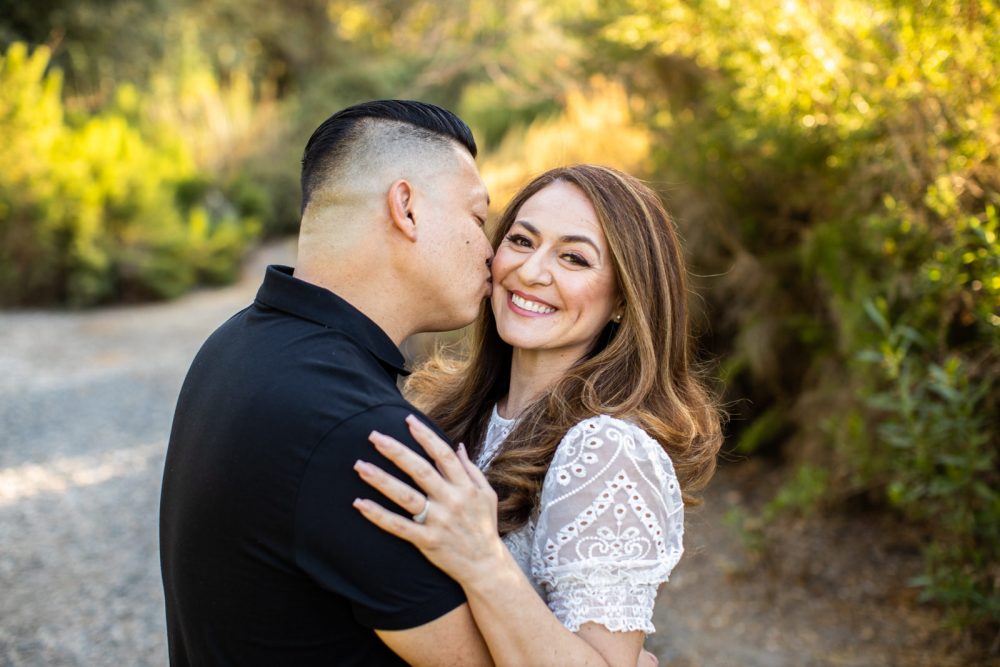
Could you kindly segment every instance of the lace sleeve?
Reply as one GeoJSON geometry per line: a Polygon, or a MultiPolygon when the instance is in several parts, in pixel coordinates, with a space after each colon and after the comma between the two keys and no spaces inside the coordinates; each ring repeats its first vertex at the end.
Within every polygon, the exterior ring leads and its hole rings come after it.
{"type": "Polygon", "coordinates": [[[658,586],[667,579],[683,553],[683,501],[672,463],[660,445],[636,425],[603,415],[584,421],[573,427],[561,441],[543,483],[538,520],[531,548],[532,575],[545,592],[549,607],[565,626],[575,632],[586,622],[597,622],[612,631],[653,631],[652,612],[658,586]]]}

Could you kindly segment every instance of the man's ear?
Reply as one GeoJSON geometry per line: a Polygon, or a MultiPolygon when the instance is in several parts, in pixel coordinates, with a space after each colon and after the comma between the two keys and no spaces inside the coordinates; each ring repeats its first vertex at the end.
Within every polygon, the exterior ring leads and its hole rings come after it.
{"type": "Polygon", "coordinates": [[[417,235],[416,222],[414,214],[414,189],[412,184],[403,178],[390,184],[387,196],[388,211],[390,222],[395,228],[411,241],[416,241],[417,235]]]}

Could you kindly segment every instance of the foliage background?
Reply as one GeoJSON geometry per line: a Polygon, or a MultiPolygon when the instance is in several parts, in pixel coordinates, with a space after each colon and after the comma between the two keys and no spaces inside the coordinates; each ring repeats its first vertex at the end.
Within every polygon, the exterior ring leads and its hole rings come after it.
{"type": "Polygon", "coordinates": [[[1000,370],[1000,48],[997,4],[987,0],[728,0],[486,1],[208,0],[1,0],[0,19],[0,306],[90,305],[175,296],[197,285],[230,281],[247,249],[261,237],[293,233],[297,222],[299,153],[313,127],[338,108],[367,98],[422,98],[455,109],[472,125],[484,149],[481,164],[495,201],[501,204],[531,175],[562,162],[593,161],[616,165],[650,180],[676,214],[695,277],[701,336],[733,418],[728,426],[732,455],[766,457],[787,465],[786,481],[762,517],[733,516],[746,534],[764,535],[787,514],[879,508],[926,531],[925,575],[913,582],[926,601],[945,607],[954,625],[995,651],[1000,623],[1000,499],[997,378],[1000,370]]]}

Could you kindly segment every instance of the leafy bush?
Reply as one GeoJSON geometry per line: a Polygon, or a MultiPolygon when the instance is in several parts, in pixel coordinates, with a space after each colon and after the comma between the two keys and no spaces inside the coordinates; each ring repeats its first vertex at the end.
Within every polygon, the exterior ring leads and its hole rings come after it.
{"type": "Polygon", "coordinates": [[[576,87],[567,91],[561,114],[539,118],[524,127],[514,127],[507,133],[503,142],[482,161],[483,176],[489,187],[492,201],[501,207],[531,178],[553,167],[575,163],[598,162],[639,174],[648,168],[651,143],[650,133],[642,124],[635,121],[626,91],[620,84],[595,76],[586,87],[576,87]]]}
{"type": "Polygon", "coordinates": [[[55,303],[86,305],[112,300],[176,296],[199,283],[231,280],[246,245],[256,235],[259,225],[251,205],[241,210],[222,185],[210,182],[197,168],[190,151],[178,132],[165,123],[146,124],[138,113],[139,98],[133,87],[120,87],[115,105],[101,113],[76,117],[66,112],[61,97],[61,79],[58,71],[47,72],[50,51],[42,46],[29,54],[25,44],[15,43],[0,60],[0,162],[6,166],[0,173],[0,305],[55,303]],[[197,197],[191,194],[196,183],[200,183],[197,197]]]}
{"type": "Polygon", "coordinates": [[[799,472],[772,503],[770,513],[817,496],[878,498],[928,529],[927,572],[918,582],[926,598],[946,604],[960,625],[1000,628],[1000,460],[996,416],[1000,411],[1000,250],[997,225],[1000,185],[1000,14],[995,2],[866,2],[854,1],[734,3],[624,0],[611,6],[591,7],[580,20],[601,38],[593,62],[616,58],[633,94],[646,100],[646,122],[656,135],[655,174],[679,184],[673,196],[698,273],[714,316],[713,342],[734,399],[739,397],[747,426],[739,436],[743,451],[782,452],[799,472]],[[828,470],[821,484],[801,470],[828,470]]]}

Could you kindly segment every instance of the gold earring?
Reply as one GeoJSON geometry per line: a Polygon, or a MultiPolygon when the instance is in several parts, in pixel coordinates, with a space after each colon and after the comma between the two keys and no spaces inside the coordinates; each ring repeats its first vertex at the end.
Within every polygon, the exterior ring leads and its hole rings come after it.
{"type": "Polygon", "coordinates": [[[613,318],[613,321],[616,323],[620,323],[622,319],[622,314],[620,313],[613,318]]]}

